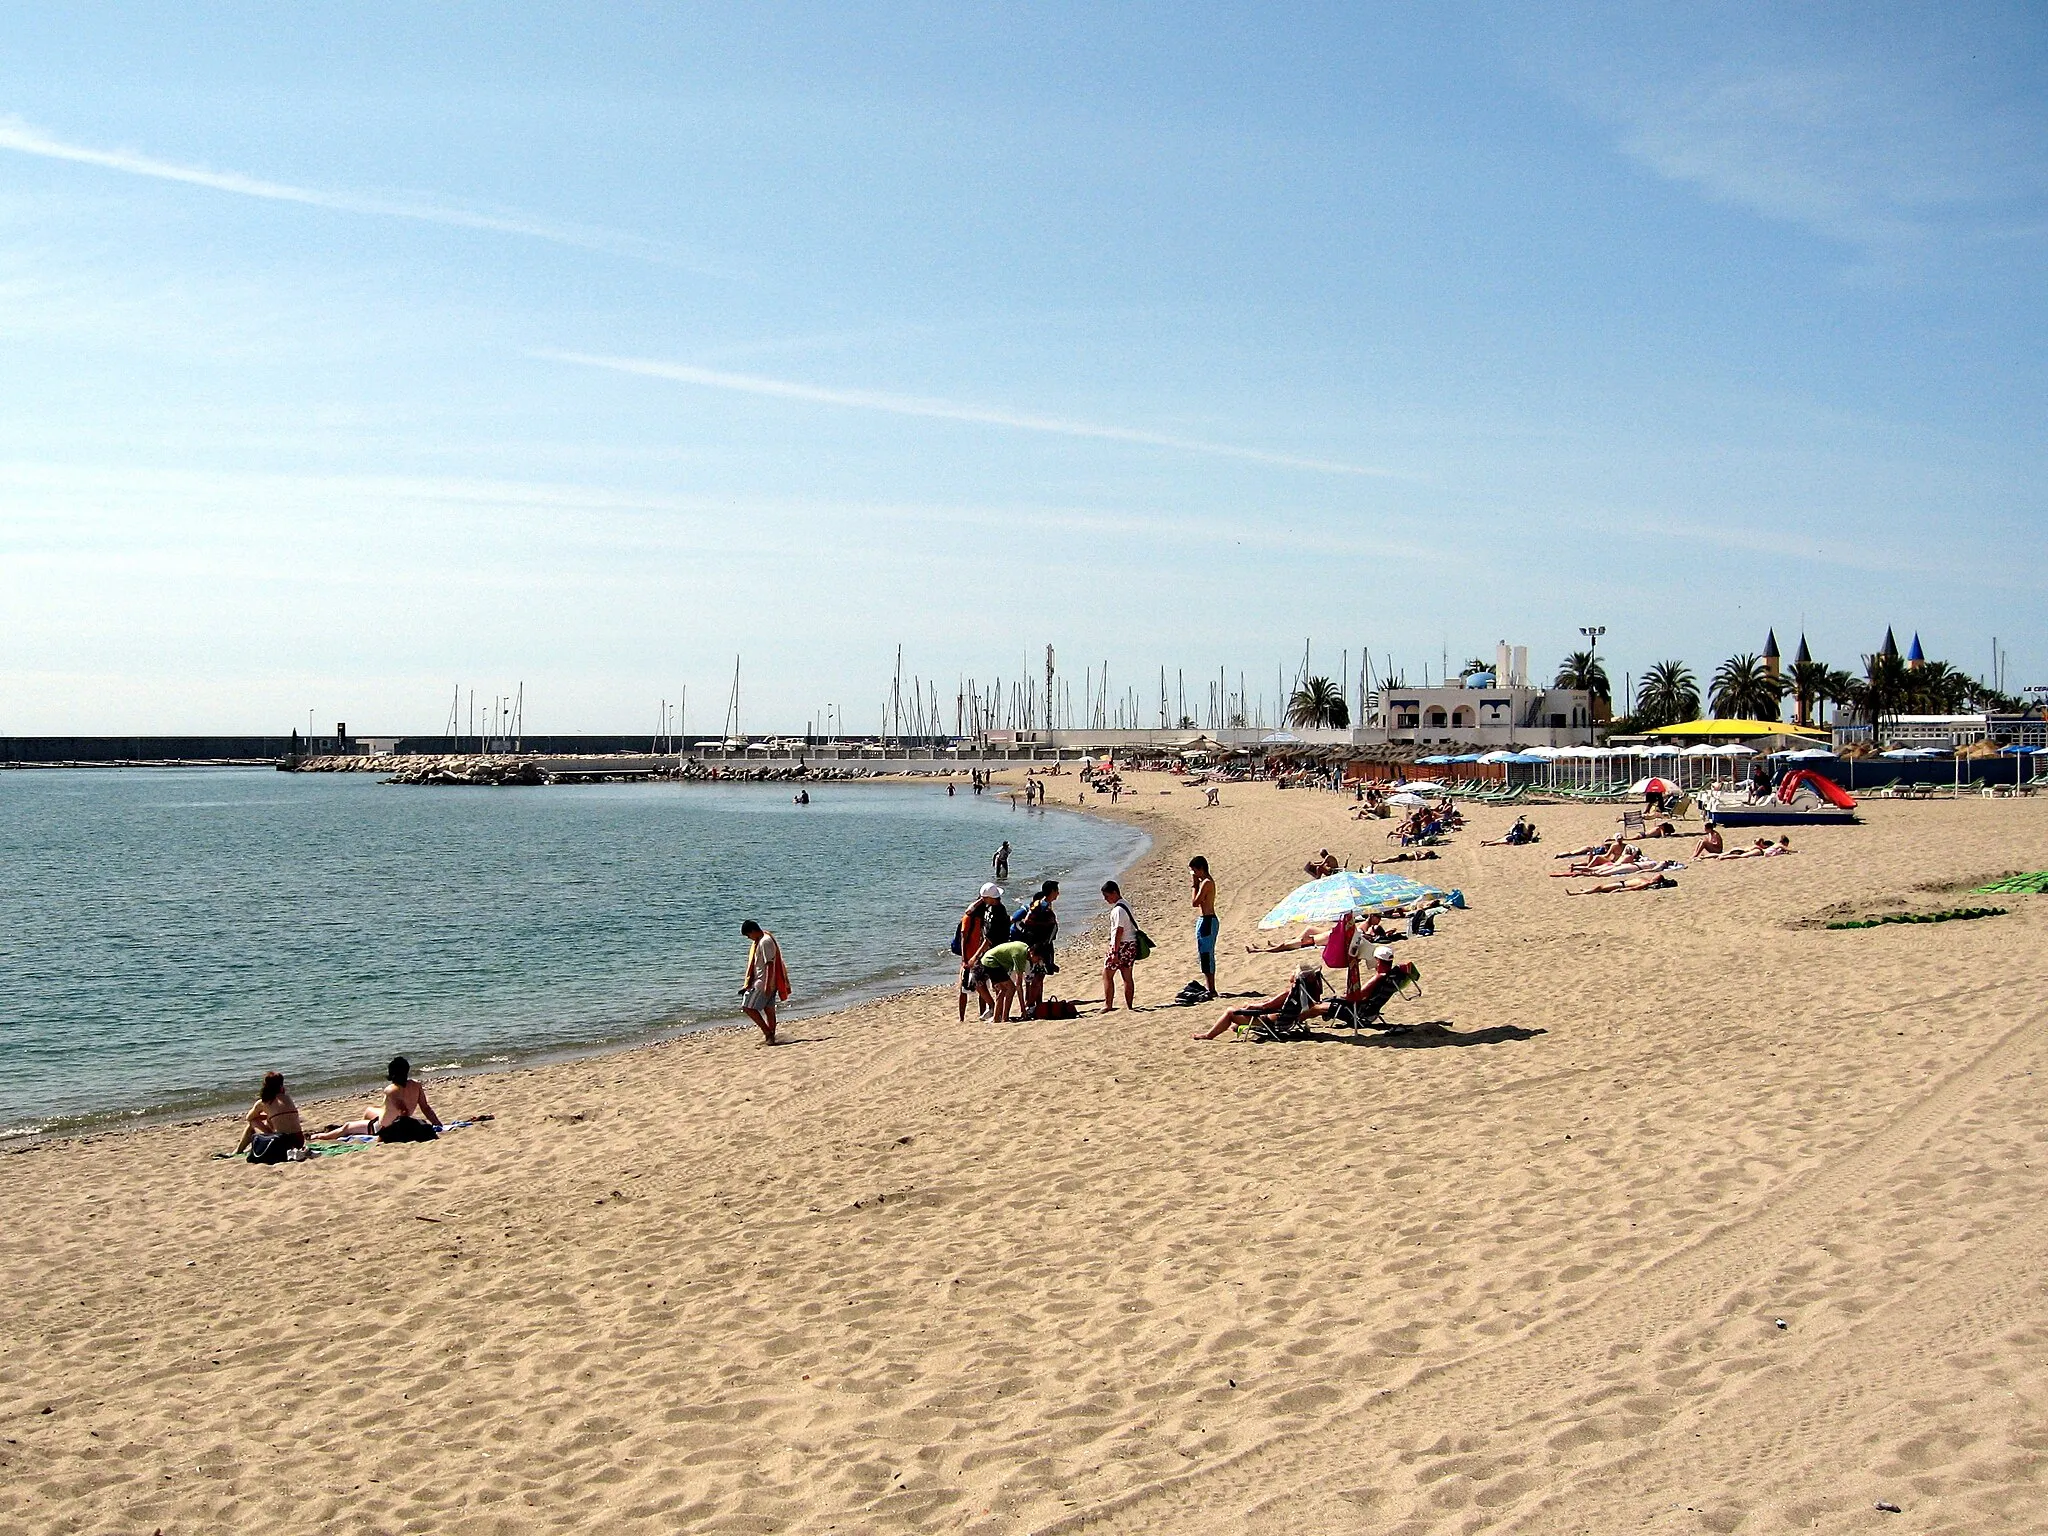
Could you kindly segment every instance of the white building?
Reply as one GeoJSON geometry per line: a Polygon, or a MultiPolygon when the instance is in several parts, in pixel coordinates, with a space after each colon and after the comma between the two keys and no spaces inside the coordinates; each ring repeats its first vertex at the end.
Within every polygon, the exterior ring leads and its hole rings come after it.
{"type": "Polygon", "coordinates": [[[1432,688],[1382,689],[1375,696],[1358,736],[1362,742],[1502,748],[1510,744],[1563,746],[1591,744],[1595,726],[1590,693],[1580,690],[1529,686],[1526,647],[1497,644],[1494,671],[1466,675],[1457,683],[1432,688]]]}
{"type": "Polygon", "coordinates": [[[1505,747],[1510,744],[1563,746],[1591,744],[1594,733],[1591,693],[1575,689],[1493,686],[1491,675],[1481,674],[1462,685],[1414,689],[1384,689],[1377,693],[1359,739],[1368,743],[1385,742],[1435,746],[1505,747]]]}

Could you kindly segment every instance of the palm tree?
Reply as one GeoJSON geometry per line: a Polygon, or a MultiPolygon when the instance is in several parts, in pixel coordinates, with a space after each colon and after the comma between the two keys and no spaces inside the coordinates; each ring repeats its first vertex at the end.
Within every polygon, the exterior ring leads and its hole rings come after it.
{"type": "Polygon", "coordinates": [[[1960,713],[1973,690],[1973,680],[1946,661],[1928,661],[1912,677],[1914,702],[1928,713],[1960,713]]]}
{"type": "Polygon", "coordinates": [[[1809,659],[1793,663],[1790,672],[1790,690],[1795,702],[1795,722],[1801,726],[1817,725],[1820,705],[1826,698],[1831,671],[1825,663],[1809,659]]]}
{"type": "Polygon", "coordinates": [[[1714,716],[1718,718],[1777,721],[1780,717],[1780,701],[1787,687],[1783,679],[1772,675],[1754,653],[1743,653],[1726,661],[1717,669],[1712,684],[1711,699],[1714,716]]]}
{"type": "Polygon", "coordinates": [[[1309,677],[1296,689],[1289,700],[1287,716],[1288,724],[1304,727],[1344,728],[1350,725],[1348,703],[1340,687],[1327,677],[1309,677]]]}
{"type": "Polygon", "coordinates": [[[1569,653],[1558,669],[1554,686],[1589,692],[1596,700],[1604,702],[1611,698],[1611,685],[1607,675],[1594,653],[1586,650],[1569,653]]]}
{"type": "Polygon", "coordinates": [[[1644,676],[1637,693],[1635,725],[1637,729],[1652,729],[1698,718],[1700,708],[1700,694],[1695,676],[1681,660],[1667,660],[1655,664],[1644,676]]]}
{"type": "Polygon", "coordinates": [[[1880,652],[1865,656],[1865,678],[1852,684],[1852,702],[1868,719],[1872,727],[1874,743],[1882,737],[1882,722],[1886,716],[1905,712],[1911,693],[1910,674],[1899,656],[1880,652]]]}
{"type": "Polygon", "coordinates": [[[1842,668],[1830,668],[1821,687],[1820,697],[1832,708],[1854,707],[1857,699],[1857,680],[1853,674],[1842,668]]]}

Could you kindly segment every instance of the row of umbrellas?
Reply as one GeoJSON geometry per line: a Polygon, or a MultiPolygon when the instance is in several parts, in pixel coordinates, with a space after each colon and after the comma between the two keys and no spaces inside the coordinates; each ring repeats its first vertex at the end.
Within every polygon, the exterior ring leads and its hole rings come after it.
{"type": "MultiPolygon", "coordinates": [[[[1516,752],[1498,750],[1481,754],[1436,755],[1421,757],[1418,762],[1425,765],[1522,763],[1537,764],[1566,760],[1611,760],[1619,758],[1725,758],[1755,756],[1755,749],[1739,745],[1718,745],[1702,743],[1688,748],[1658,745],[1635,745],[1606,748],[1579,746],[1561,748],[1542,746],[1516,752]]],[[[1817,749],[1776,755],[1791,757],[1832,757],[1833,753],[1817,749]]]]}

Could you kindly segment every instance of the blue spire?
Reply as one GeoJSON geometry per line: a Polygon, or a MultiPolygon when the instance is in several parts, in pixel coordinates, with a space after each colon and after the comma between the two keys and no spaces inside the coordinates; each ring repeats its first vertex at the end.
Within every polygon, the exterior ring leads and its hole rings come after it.
{"type": "Polygon", "coordinates": [[[1907,656],[1908,663],[1922,663],[1925,659],[1920,639],[1916,632],[1913,637],[1907,656]]]}

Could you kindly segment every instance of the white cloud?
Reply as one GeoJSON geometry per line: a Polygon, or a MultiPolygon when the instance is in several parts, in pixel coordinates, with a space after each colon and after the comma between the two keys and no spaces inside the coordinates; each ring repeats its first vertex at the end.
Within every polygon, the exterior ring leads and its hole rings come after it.
{"type": "Polygon", "coordinates": [[[1236,459],[1319,473],[1392,479],[1409,477],[1381,468],[1306,457],[1141,430],[869,390],[831,388],[662,361],[555,351],[538,351],[536,357],[726,391],[893,414],[1140,445],[1236,459]]]}
{"type": "Polygon", "coordinates": [[[0,119],[0,148],[39,158],[75,163],[124,174],[188,185],[233,195],[365,215],[394,218],[525,237],[601,253],[686,265],[671,248],[635,235],[591,226],[544,221],[516,215],[484,212],[432,200],[316,189],[170,161],[127,150],[105,150],[69,143],[12,117],[0,119]]]}

